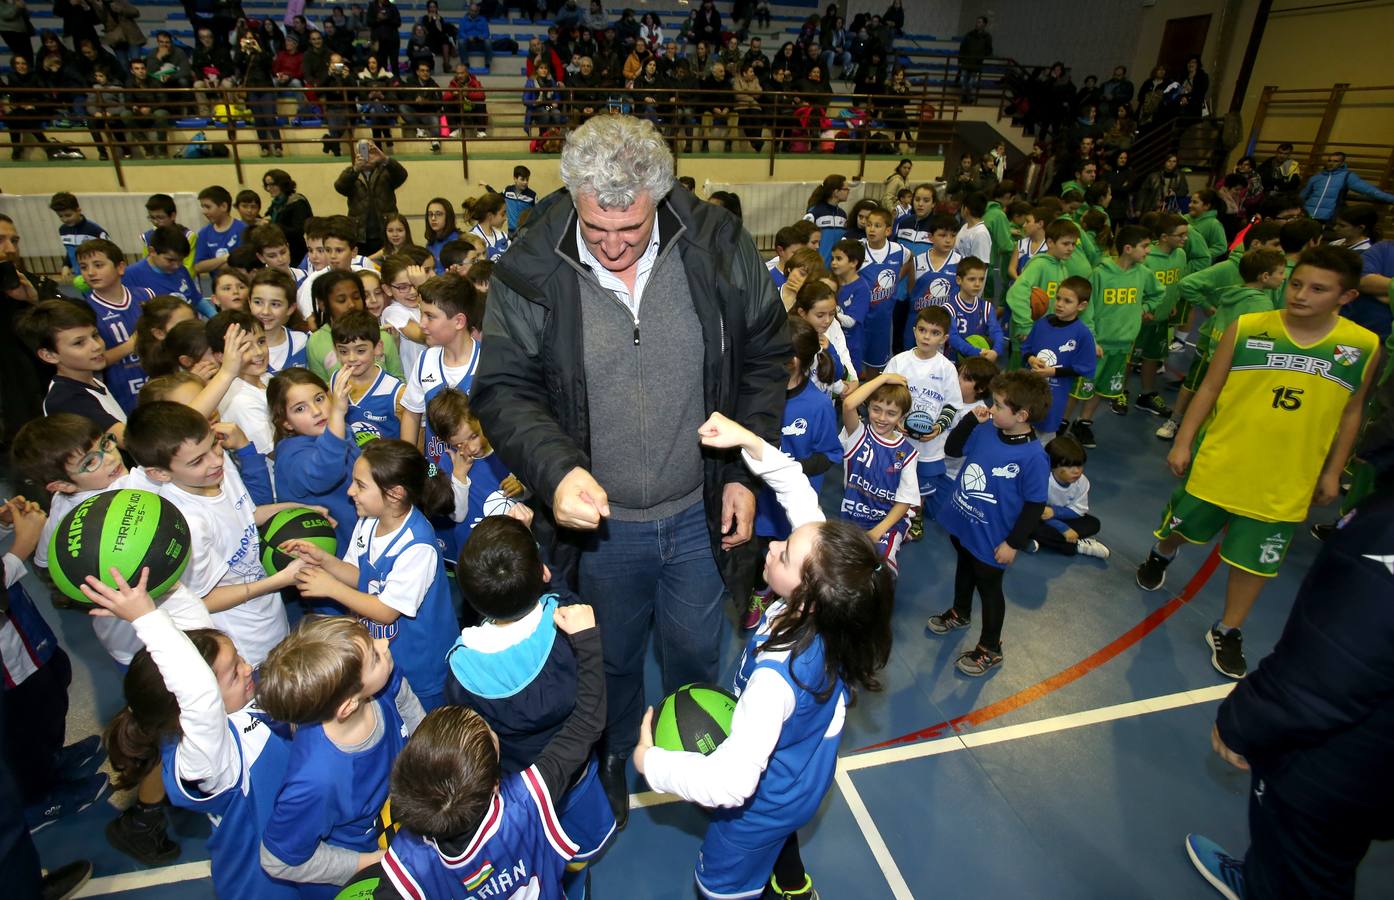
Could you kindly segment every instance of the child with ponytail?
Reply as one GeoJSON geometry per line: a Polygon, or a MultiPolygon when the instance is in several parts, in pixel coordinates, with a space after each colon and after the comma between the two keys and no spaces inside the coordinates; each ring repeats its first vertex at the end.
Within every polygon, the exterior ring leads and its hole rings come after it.
{"type": "Polygon", "coordinates": [[[817,364],[810,369],[812,383],[823,393],[836,397],[857,388],[857,373],[854,368],[843,329],[838,319],[837,293],[825,280],[812,280],[804,283],[798,290],[790,312],[812,325],[819,338],[820,346],[819,357],[830,360],[832,367],[830,371],[817,364]],[[822,373],[832,374],[832,380],[823,380],[822,373]]]}
{"type": "Polygon", "coordinates": [[[467,201],[470,215],[475,223],[468,233],[477,237],[484,242],[486,258],[491,261],[495,260],[503,254],[509,247],[507,224],[506,202],[503,195],[493,192],[488,192],[473,201],[467,201]]]}
{"type": "Polygon", "coordinates": [[[359,517],[342,560],[305,541],[287,541],[281,549],[308,562],[297,582],[302,596],[334,600],[359,618],[374,637],[390,639],[394,657],[427,712],[442,704],[446,668],[445,658],[458,630],[449,584],[429,516],[449,516],[456,502],[448,476],[428,471],[428,463],[416,447],[401,440],[379,439],[366,446],[352,468],[352,483],[347,492],[359,517]]]}
{"type": "Polygon", "coordinates": [[[718,810],[708,828],[695,870],[697,885],[703,897],[815,897],[813,886],[799,855],[797,830],[811,820],[832,783],[846,710],[861,690],[880,690],[878,675],[889,659],[894,578],[868,534],[850,522],[825,522],[816,494],[797,463],[738,424],[715,412],[698,431],[705,447],[740,448],[743,462],[775,492],[793,528],[787,540],[770,543],[763,576],[777,596],[748,642],[733,684],[738,697],[728,738],[710,755],[659,749],[652,742],[653,709],[646,714],[632,760],[652,788],[718,810]]]}

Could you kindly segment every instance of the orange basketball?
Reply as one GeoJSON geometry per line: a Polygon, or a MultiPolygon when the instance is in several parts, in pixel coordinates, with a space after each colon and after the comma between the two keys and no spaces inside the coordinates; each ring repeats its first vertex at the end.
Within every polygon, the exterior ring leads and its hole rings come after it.
{"type": "Polygon", "coordinates": [[[1049,308],[1049,299],[1047,293],[1041,287],[1032,287],[1030,295],[1031,313],[1032,319],[1035,320],[1046,314],[1049,308]]]}

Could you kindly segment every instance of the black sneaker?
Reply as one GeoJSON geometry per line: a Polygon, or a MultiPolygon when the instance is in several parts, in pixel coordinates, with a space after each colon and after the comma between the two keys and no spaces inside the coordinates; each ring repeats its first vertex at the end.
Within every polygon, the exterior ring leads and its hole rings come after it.
{"type": "Polygon", "coordinates": [[[1309,531],[1312,536],[1318,540],[1324,542],[1334,534],[1338,529],[1334,523],[1317,523],[1312,525],[1309,531]]]}
{"type": "Polygon", "coordinates": [[[1079,419],[1074,421],[1070,428],[1070,434],[1075,437],[1083,447],[1092,449],[1097,447],[1095,436],[1092,430],[1092,420],[1079,419]]]}
{"type": "Polygon", "coordinates": [[[1206,632],[1206,643],[1211,649],[1211,661],[1215,669],[1225,676],[1235,679],[1245,678],[1247,666],[1242,650],[1242,636],[1239,629],[1231,629],[1226,633],[1212,627],[1206,632]]]}
{"type": "Polygon", "coordinates": [[[162,805],[144,810],[137,804],[126,810],[120,817],[108,823],[105,830],[108,841],[115,848],[146,866],[157,866],[170,863],[180,855],[180,847],[169,838],[166,829],[165,811],[162,805]]]}
{"type": "Polygon", "coordinates": [[[1125,390],[1119,397],[1111,398],[1109,406],[1110,411],[1119,416],[1127,416],[1129,409],[1129,397],[1125,390]]]}
{"type": "Polygon", "coordinates": [[[1172,411],[1157,393],[1153,392],[1140,395],[1134,403],[1136,407],[1159,417],[1166,419],[1171,417],[1172,411]]]}
{"type": "Polygon", "coordinates": [[[954,664],[958,671],[971,677],[980,677],[1003,662],[1003,657],[1002,653],[988,650],[981,647],[978,647],[960,656],[954,664]]]}
{"type": "Polygon", "coordinates": [[[88,860],[78,860],[50,871],[42,877],[40,900],[67,900],[75,895],[91,878],[93,871],[93,865],[88,860]]]}
{"type": "Polygon", "coordinates": [[[959,616],[955,609],[951,608],[942,614],[930,617],[927,622],[927,629],[937,635],[944,635],[956,630],[967,628],[971,623],[969,619],[959,616]]]}
{"type": "Polygon", "coordinates": [[[1149,552],[1148,558],[1138,568],[1136,572],[1136,582],[1143,590],[1154,591],[1162,587],[1165,581],[1166,569],[1172,560],[1162,555],[1154,549],[1149,552]]]}

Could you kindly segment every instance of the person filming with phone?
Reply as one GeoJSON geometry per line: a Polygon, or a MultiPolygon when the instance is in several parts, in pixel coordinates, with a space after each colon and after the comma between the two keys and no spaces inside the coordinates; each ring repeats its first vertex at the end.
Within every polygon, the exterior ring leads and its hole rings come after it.
{"type": "Polygon", "coordinates": [[[358,247],[361,254],[370,255],[380,249],[384,240],[384,220],[387,215],[398,212],[396,190],[408,180],[408,172],[400,163],[386,155],[379,146],[370,141],[360,140],[355,147],[352,164],[344,169],[335,180],[335,191],[348,199],[348,215],[355,221],[358,231],[358,247]]]}

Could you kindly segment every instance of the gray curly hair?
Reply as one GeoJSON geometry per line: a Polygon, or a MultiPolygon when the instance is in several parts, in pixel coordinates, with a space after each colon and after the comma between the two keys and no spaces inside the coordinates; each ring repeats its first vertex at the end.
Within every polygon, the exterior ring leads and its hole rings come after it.
{"type": "Polygon", "coordinates": [[[646,193],[656,202],[671,192],[674,181],[674,159],[668,147],[651,122],[628,116],[612,115],[597,115],[583,124],[569,135],[562,150],[560,165],[561,178],[573,197],[585,193],[593,195],[603,209],[626,209],[633,205],[639,195],[646,193]]]}

